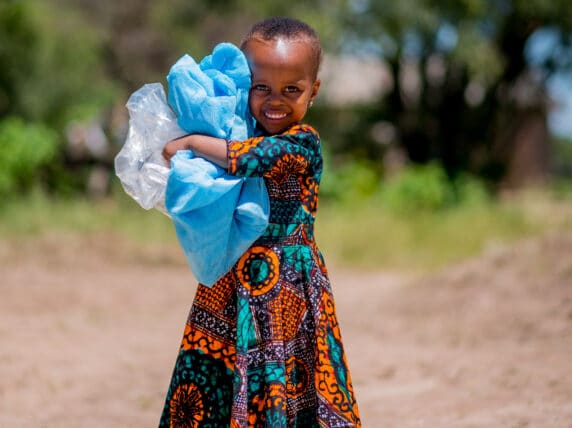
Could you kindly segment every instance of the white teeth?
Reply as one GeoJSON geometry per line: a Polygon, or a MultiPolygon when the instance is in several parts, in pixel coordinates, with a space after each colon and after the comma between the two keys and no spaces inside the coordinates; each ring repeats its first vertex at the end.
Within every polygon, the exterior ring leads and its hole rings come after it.
{"type": "Polygon", "coordinates": [[[267,112],[263,114],[268,118],[272,120],[279,120],[284,118],[288,115],[285,113],[269,113],[267,112]]]}

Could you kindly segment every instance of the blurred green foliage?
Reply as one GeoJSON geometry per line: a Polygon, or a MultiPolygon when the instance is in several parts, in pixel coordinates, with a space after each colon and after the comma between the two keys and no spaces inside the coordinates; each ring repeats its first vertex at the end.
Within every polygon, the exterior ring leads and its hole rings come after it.
{"type": "Polygon", "coordinates": [[[556,174],[564,179],[572,180],[572,138],[554,138],[553,159],[553,167],[556,174]]]}
{"type": "Polygon", "coordinates": [[[331,151],[326,144],[324,144],[323,157],[324,163],[322,180],[320,186],[320,197],[323,199],[329,199],[339,201],[348,201],[363,198],[367,198],[376,192],[379,188],[381,177],[374,164],[368,162],[362,159],[354,159],[349,157],[343,158],[337,158],[335,164],[331,151]]]}
{"type": "Polygon", "coordinates": [[[55,8],[48,2],[34,0],[20,1],[9,0],[0,3],[0,116],[17,115],[27,120],[44,122],[59,132],[73,119],[89,118],[108,105],[119,95],[111,76],[106,76],[102,59],[101,42],[94,31],[81,20],[77,12],[72,9],[55,8]]]}
{"type": "MultiPolygon", "coordinates": [[[[0,120],[19,116],[24,122],[17,133],[38,125],[53,130],[57,154],[51,157],[51,164],[44,174],[33,174],[24,181],[40,181],[53,192],[85,191],[89,173],[79,170],[66,151],[67,127],[72,121],[98,121],[110,142],[123,142],[126,121],[124,104],[128,95],[146,82],[162,81],[172,63],[185,52],[201,58],[219,41],[238,42],[254,21],[270,15],[289,15],[306,21],[316,28],[329,55],[375,56],[384,61],[391,82],[384,93],[368,103],[330,105],[319,99],[307,118],[316,125],[328,147],[331,179],[325,179],[321,190],[326,199],[339,200],[374,195],[400,210],[412,209],[418,205],[435,209],[485,195],[483,184],[465,177],[486,177],[487,186],[502,179],[511,168],[534,171],[549,168],[544,156],[531,156],[527,163],[514,162],[520,144],[531,144],[540,155],[555,150],[565,153],[569,146],[561,142],[551,145],[546,133],[531,134],[524,128],[531,120],[546,125],[546,81],[552,74],[571,69],[572,9],[565,0],[544,1],[512,0],[497,2],[486,0],[405,0],[397,2],[340,0],[254,2],[250,0],[168,0],[160,3],[149,0],[7,0],[0,2],[0,120]],[[528,43],[540,29],[550,29],[555,36],[553,49],[533,63],[527,56],[528,43]],[[383,162],[389,150],[398,146],[412,166],[391,178],[383,162]],[[378,141],[375,130],[382,121],[394,127],[391,141],[378,141]],[[536,94],[522,102],[521,94],[536,94]]],[[[551,171],[567,178],[572,160],[565,156],[555,156],[551,171]]],[[[107,168],[119,145],[113,145],[106,161],[107,168]]],[[[22,192],[32,184],[5,187],[22,192]]],[[[32,145],[26,139],[16,138],[23,144],[32,145]]],[[[97,160],[83,159],[90,166],[97,160]]]]}
{"type": "Polygon", "coordinates": [[[327,151],[325,158],[325,171],[320,190],[321,199],[350,206],[363,201],[378,204],[398,215],[423,212],[437,212],[456,207],[484,206],[492,201],[492,193],[483,180],[467,173],[459,174],[453,178],[449,177],[442,166],[437,163],[431,163],[423,165],[410,164],[384,178],[374,164],[358,159],[346,158],[345,162],[334,166],[327,151]]]}
{"type": "Polygon", "coordinates": [[[54,160],[58,152],[59,144],[56,134],[53,130],[40,123],[25,122],[20,117],[10,117],[0,121],[0,170],[0,197],[4,198],[11,193],[22,193],[30,190],[41,180],[44,167],[54,160]]]}
{"type": "Polygon", "coordinates": [[[439,211],[457,205],[467,207],[484,204],[489,201],[490,195],[482,181],[467,174],[460,175],[454,179],[449,178],[442,167],[434,162],[426,165],[414,165],[406,168],[390,179],[383,185],[380,196],[383,203],[389,208],[399,213],[417,213],[421,211],[439,211]]]}

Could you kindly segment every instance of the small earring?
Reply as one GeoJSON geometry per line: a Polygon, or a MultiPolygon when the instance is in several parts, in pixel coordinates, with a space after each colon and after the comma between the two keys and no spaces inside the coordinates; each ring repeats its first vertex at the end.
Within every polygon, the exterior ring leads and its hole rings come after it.
{"type": "Polygon", "coordinates": [[[310,101],[308,105],[308,109],[309,108],[313,106],[313,101],[310,101]]]}

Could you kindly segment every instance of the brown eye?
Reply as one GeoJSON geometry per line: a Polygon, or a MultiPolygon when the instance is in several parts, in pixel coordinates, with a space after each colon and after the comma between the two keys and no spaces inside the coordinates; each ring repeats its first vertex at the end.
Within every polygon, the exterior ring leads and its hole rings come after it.
{"type": "Polygon", "coordinates": [[[251,89],[252,91],[261,92],[269,92],[270,90],[268,86],[259,84],[260,85],[254,85],[251,89]]]}
{"type": "Polygon", "coordinates": [[[301,90],[298,87],[294,86],[287,86],[284,90],[285,93],[290,94],[299,92],[301,90]]]}

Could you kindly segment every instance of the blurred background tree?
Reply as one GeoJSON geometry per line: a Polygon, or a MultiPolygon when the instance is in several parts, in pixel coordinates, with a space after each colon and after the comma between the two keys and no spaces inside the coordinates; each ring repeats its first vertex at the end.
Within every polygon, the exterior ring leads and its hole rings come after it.
{"type": "Polygon", "coordinates": [[[106,74],[102,62],[101,40],[93,29],[84,25],[79,14],[72,9],[56,8],[48,2],[24,1],[7,0],[0,4],[0,117],[15,115],[31,121],[40,121],[61,130],[72,117],[92,115],[112,101],[116,95],[113,79],[106,74]]]}
{"type": "MultiPolygon", "coordinates": [[[[381,120],[389,121],[395,128],[395,141],[386,142],[403,148],[411,162],[422,163],[438,160],[452,177],[461,171],[472,171],[500,185],[516,187],[545,180],[550,172],[551,150],[547,121],[548,110],[551,106],[547,91],[547,81],[557,73],[570,73],[572,62],[572,10],[566,1],[522,0],[474,0],[452,1],[408,0],[397,2],[363,0],[348,2],[343,25],[347,50],[361,50],[380,55],[390,68],[393,84],[388,94],[379,99],[379,104],[362,117],[360,129],[363,135],[370,135],[370,144],[375,145],[375,125],[381,120]]],[[[348,143],[359,139],[359,133],[346,138],[348,143]]],[[[385,151],[380,149],[379,156],[383,156],[385,151]]]]}
{"type": "Polygon", "coordinates": [[[74,9],[54,8],[49,2],[8,0],[0,4],[0,140],[7,142],[1,146],[3,151],[15,151],[10,154],[5,153],[1,156],[3,175],[11,174],[11,178],[4,181],[11,184],[0,188],[0,195],[13,194],[18,195],[40,185],[52,189],[62,190],[71,188],[84,189],[82,177],[75,174],[67,155],[64,134],[69,123],[74,120],[90,119],[100,114],[117,97],[118,87],[105,72],[101,59],[102,52],[100,39],[92,29],[83,25],[80,15],[74,9]],[[40,135],[51,136],[44,139],[40,135]]]}
{"type": "MultiPolygon", "coordinates": [[[[327,159],[337,177],[365,194],[375,192],[382,176],[391,174],[396,165],[422,164],[433,178],[435,165],[444,169],[450,181],[474,173],[493,186],[515,187],[545,181],[554,170],[565,173],[571,169],[560,159],[553,161],[555,151],[570,153],[566,139],[553,146],[546,119],[551,105],[546,86],[553,75],[571,72],[572,12],[564,0],[466,0],[458,1],[404,0],[397,2],[362,0],[255,2],[251,0],[171,0],[156,3],[149,0],[100,1],[80,0],[6,0],[0,4],[0,123],[16,115],[24,121],[1,129],[15,130],[40,125],[53,132],[56,154],[36,161],[37,181],[57,192],[86,190],[94,176],[88,172],[98,165],[108,169],[107,183],[98,186],[107,189],[113,156],[124,139],[127,117],[123,106],[129,94],[145,83],[163,80],[169,68],[184,52],[199,58],[210,52],[215,44],[225,40],[237,43],[253,22],[269,15],[288,15],[305,20],[318,30],[328,55],[323,68],[324,95],[310,112],[308,120],[317,125],[328,148],[327,159]],[[366,97],[358,96],[358,86],[365,87],[366,97]],[[335,103],[332,92],[343,94],[335,103]]],[[[34,180],[26,180],[9,191],[22,191],[33,186],[34,180]]],[[[345,191],[333,187],[324,189],[326,196],[345,191]]]]}

